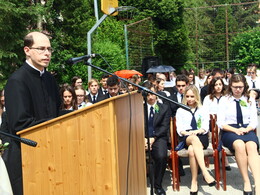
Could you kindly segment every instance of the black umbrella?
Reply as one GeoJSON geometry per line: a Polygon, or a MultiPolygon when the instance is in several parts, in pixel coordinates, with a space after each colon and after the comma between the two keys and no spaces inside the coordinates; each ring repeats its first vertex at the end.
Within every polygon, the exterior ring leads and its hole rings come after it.
{"type": "Polygon", "coordinates": [[[146,71],[146,73],[158,73],[167,72],[171,72],[175,71],[175,68],[171,67],[173,66],[164,65],[161,65],[157,66],[153,66],[146,71]]]}

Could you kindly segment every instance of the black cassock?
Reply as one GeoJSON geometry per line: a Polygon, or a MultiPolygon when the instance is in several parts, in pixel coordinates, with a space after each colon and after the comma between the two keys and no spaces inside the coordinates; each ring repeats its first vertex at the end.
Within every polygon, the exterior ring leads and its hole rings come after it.
{"type": "MultiPolygon", "coordinates": [[[[42,75],[40,77],[40,72],[34,69],[25,62],[22,67],[12,74],[7,83],[5,89],[5,104],[7,116],[7,124],[9,133],[15,134],[19,131],[58,116],[59,112],[60,104],[60,99],[58,87],[56,82],[52,75],[47,71],[42,75]]],[[[22,183],[21,153],[20,142],[12,141],[8,150],[8,153],[6,161],[6,165],[12,186],[14,195],[18,195],[23,194],[22,183]]]]}

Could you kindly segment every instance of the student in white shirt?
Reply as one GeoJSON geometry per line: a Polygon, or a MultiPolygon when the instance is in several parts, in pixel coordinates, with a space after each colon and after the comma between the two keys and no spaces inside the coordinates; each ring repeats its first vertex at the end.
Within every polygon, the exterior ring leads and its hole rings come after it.
{"type": "Polygon", "coordinates": [[[222,133],[221,140],[224,146],[235,152],[236,161],[241,174],[244,181],[244,194],[252,194],[252,189],[249,178],[248,173],[248,166],[249,166],[254,178],[255,184],[255,188],[256,194],[260,194],[260,161],[258,153],[259,143],[258,139],[254,131],[257,126],[257,113],[255,100],[252,98],[249,99],[248,90],[248,86],[244,75],[240,74],[234,74],[231,78],[230,83],[228,87],[228,96],[221,98],[220,105],[217,117],[218,119],[218,126],[222,129],[222,133]]]}
{"type": "Polygon", "coordinates": [[[202,172],[203,176],[205,180],[209,186],[214,186],[216,183],[213,177],[209,173],[205,165],[203,149],[207,148],[209,144],[208,136],[209,126],[209,114],[205,111],[201,105],[200,95],[196,86],[190,85],[185,88],[183,103],[191,108],[191,112],[183,109],[184,108],[178,108],[176,115],[176,120],[177,132],[180,137],[180,140],[185,142],[185,148],[187,148],[189,152],[189,158],[191,173],[192,177],[190,194],[197,194],[198,190],[197,175],[198,177],[198,165],[202,172]]]}

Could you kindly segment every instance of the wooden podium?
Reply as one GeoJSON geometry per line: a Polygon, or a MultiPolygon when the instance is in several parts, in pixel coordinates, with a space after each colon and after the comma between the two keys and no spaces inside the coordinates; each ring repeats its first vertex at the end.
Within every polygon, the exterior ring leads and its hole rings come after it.
{"type": "Polygon", "coordinates": [[[134,195],[146,195],[146,175],[144,141],[144,129],[143,100],[141,94],[135,93],[131,93],[131,95],[126,94],[111,98],[85,108],[62,116],[18,132],[21,137],[31,139],[39,143],[36,148],[22,144],[22,162],[24,195],[51,195],[88,195],[92,194],[103,195],[121,195],[125,194],[134,195]]]}

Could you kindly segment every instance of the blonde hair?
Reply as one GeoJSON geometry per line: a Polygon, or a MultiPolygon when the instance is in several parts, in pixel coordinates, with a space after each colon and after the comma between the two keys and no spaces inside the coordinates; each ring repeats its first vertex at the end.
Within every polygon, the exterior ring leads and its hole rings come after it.
{"type": "Polygon", "coordinates": [[[186,96],[187,92],[190,90],[192,91],[195,97],[195,107],[200,107],[202,106],[199,92],[196,86],[194,85],[191,85],[187,86],[184,92],[184,95],[182,103],[188,106],[190,105],[187,105],[187,101],[186,96]]]}

